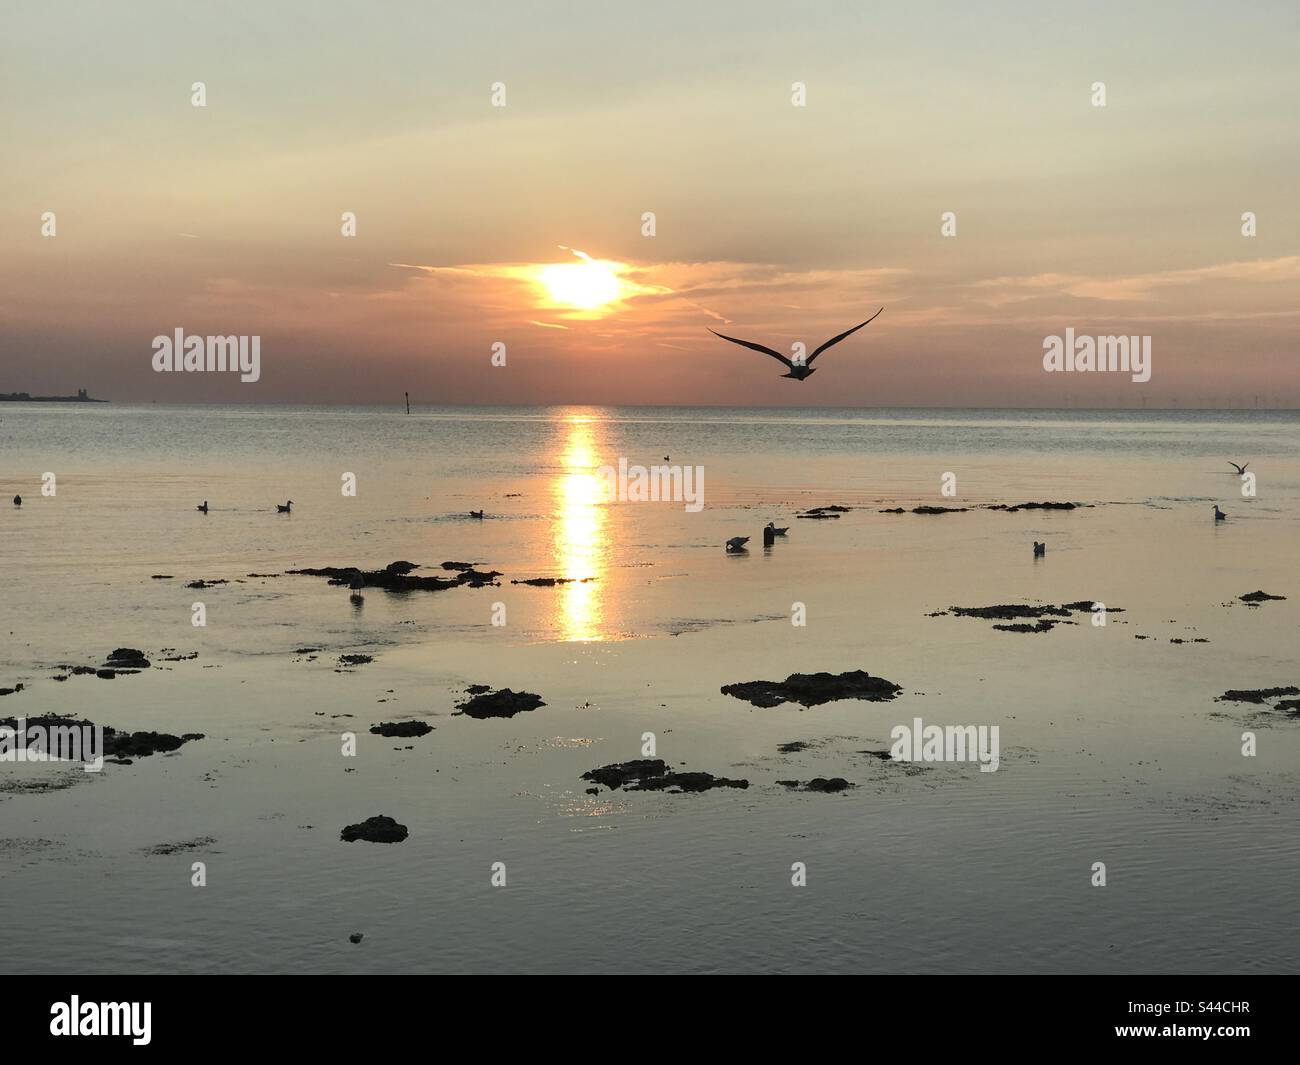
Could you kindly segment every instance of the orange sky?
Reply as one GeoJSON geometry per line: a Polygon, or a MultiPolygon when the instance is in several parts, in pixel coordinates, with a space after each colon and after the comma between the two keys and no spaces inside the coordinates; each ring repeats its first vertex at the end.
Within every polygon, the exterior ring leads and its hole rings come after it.
{"type": "Polygon", "coordinates": [[[5,194],[0,203],[0,391],[67,392],[79,387],[121,401],[400,402],[528,403],[926,405],[1296,405],[1300,209],[1294,201],[1297,14],[1292,5],[1104,4],[1046,10],[1042,4],[730,5],[576,3],[560,9],[448,10],[398,2],[381,18],[353,3],[222,6],[221,11],[142,2],[124,10],[54,2],[0,13],[5,194]],[[262,336],[260,381],[152,372],[150,338],[174,331],[262,336]],[[1152,335],[1153,379],[1044,374],[1042,339],[1070,327],[1080,334],[1152,335]],[[796,340],[812,347],[885,306],[884,315],[824,356],[808,382],[785,381],[775,361],[715,339],[710,327],[787,351],[796,340]],[[543,266],[581,264],[575,250],[612,265],[615,298],[580,309],[585,284],[541,284],[543,266]],[[191,85],[204,80],[208,106],[191,107],[191,85]],[[342,212],[357,214],[357,236],[340,235],[342,212]],[[56,212],[57,237],[40,235],[44,211],[56,212]],[[940,235],[943,212],[956,213],[957,236],[940,235]],[[1107,106],[1092,106],[1093,82],[1106,82],[1107,106]],[[1257,236],[1241,235],[1244,211],[1257,215],[1257,236]],[[506,366],[491,366],[492,343],[506,344],[506,366]],[[807,106],[792,106],[793,82],[806,84],[807,106]],[[506,85],[506,107],[491,106],[493,83],[506,85]],[[656,214],[655,236],[642,235],[644,212],[656,214]]]}

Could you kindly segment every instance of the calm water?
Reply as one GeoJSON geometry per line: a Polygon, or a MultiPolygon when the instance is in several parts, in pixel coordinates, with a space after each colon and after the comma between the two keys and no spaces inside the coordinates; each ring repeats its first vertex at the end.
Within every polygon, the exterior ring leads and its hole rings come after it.
{"type": "Polygon", "coordinates": [[[94,776],[66,767],[0,765],[0,920],[46,910],[60,919],[4,955],[3,971],[1278,971],[1296,966],[1300,723],[1256,719],[1245,705],[1213,701],[1224,689],[1298,684],[1300,417],[1292,413],[475,409],[79,407],[0,404],[0,494],[23,493],[24,507],[0,506],[0,686],[28,686],[0,702],[0,714],[71,712],[123,728],[205,732],[206,740],[94,776]],[[915,715],[934,723],[999,725],[1003,766],[991,775],[961,763],[908,774],[863,754],[915,715]],[[383,564],[476,561],[505,573],[500,586],[397,596],[370,589],[358,608],[345,591],[287,568],[383,564]],[[903,685],[898,701],[757,709],[718,692],[728,682],[858,667],[903,685]],[[747,792],[586,795],[585,769],[640,756],[646,731],[670,764],[751,780],[747,792]],[[705,468],[705,509],[605,500],[597,466],[664,460],[705,468]],[[994,631],[988,621],[934,615],[950,606],[1088,599],[1120,608],[1103,629],[1084,624],[1031,635],[994,631]],[[62,663],[96,663],[120,645],[199,653],[137,677],[51,679],[62,663]],[[548,706],[504,721],[452,716],[462,690],[477,682],[541,693],[548,706]],[[1070,513],[883,514],[883,507],[1033,500],[1096,504],[1070,513]],[[338,842],[338,828],[380,812],[407,824],[411,838],[393,847],[338,842]],[[371,722],[411,716],[437,726],[417,741],[382,740],[365,732],[371,722]],[[775,781],[841,775],[859,786],[841,795],[791,794],[775,781]],[[798,521],[795,511],[834,502],[856,508],[836,521],[798,521]],[[540,575],[593,579],[553,589],[509,584],[540,575]],[[1226,459],[1250,463],[1257,495],[1247,498],[1226,459]],[[772,552],[758,546],[767,520],[792,528],[772,552]],[[1259,588],[1290,598],[1249,609],[1236,597],[1259,588]],[[357,672],[335,672],[339,653],[374,654],[357,672]],[[727,557],[720,544],[732,535],[753,536],[748,554],[727,557]],[[360,734],[358,757],[340,757],[340,732],[360,734]],[[192,861],[207,862],[208,887],[189,886],[192,861]],[[1258,757],[1241,757],[1245,729],[1258,733],[1258,757]],[[1089,885],[1093,862],[1107,863],[1108,887],[1089,885]],[[508,867],[506,888],[489,886],[491,862],[508,867]],[[793,862],[808,865],[808,887],[790,886],[793,862]],[[193,849],[158,856],[151,847],[196,841],[193,849]],[[939,495],[944,473],[956,475],[957,499],[939,495]],[[206,604],[207,627],[189,624],[194,601],[206,604]],[[43,473],[56,474],[57,495],[41,496],[43,473]]]}

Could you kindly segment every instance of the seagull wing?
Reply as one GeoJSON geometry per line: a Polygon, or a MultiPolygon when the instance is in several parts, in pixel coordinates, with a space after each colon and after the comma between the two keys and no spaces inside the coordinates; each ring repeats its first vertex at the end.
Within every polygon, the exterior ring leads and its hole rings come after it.
{"type": "Polygon", "coordinates": [[[792,361],[787,357],[768,347],[752,342],[727,336],[710,329],[714,335],[733,343],[768,355],[778,360],[789,368],[794,369],[792,361]]]}
{"type": "Polygon", "coordinates": [[[809,355],[805,362],[805,365],[811,365],[815,358],[821,353],[835,344],[843,340],[872,321],[884,310],[883,306],[877,313],[864,322],[836,336],[822,344],[809,355]]]}

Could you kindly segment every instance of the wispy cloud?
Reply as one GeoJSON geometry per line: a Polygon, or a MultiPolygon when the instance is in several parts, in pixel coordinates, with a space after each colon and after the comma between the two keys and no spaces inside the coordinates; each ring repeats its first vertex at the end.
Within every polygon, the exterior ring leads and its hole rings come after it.
{"type": "Polygon", "coordinates": [[[1153,299],[1163,290],[1215,282],[1271,283],[1300,281],[1300,255],[1277,258],[1229,262],[1200,267],[1110,278],[1106,277],[1052,273],[1021,276],[1004,276],[974,282],[970,287],[984,294],[978,300],[995,307],[1039,298],[1046,295],[1065,295],[1077,298],[1105,301],[1145,301],[1153,299]]]}

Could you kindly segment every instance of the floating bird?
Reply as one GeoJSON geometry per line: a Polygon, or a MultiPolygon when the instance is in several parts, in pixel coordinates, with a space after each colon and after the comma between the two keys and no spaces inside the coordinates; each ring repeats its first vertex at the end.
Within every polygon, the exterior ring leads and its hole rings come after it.
{"type": "Polygon", "coordinates": [[[1221,511],[1217,503],[1214,506],[1214,518],[1216,522],[1226,520],[1227,515],[1221,511]]]}
{"type": "Polygon", "coordinates": [[[1236,471],[1239,475],[1244,475],[1249,464],[1247,463],[1239,465],[1229,460],[1229,465],[1234,467],[1236,471]]]}
{"type": "Polygon", "coordinates": [[[1034,557],[1045,557],[1045,543],[1035,541],[1033,544],[1033,553],[1034,557]]]}
{"type": "Polygon", "coordinates": [[[277,504],[277,513],[291,513],[291,508],[293,504],[293,500],[288,500],[286,504],[282,505],[277,504]]]}
{"type": "Polygon", "coordinates": [[[788,532],[788,527],[781,528],[775,527],[774,522],[769,522],[767,528],[771,530],[774,536],[785,536],[788,532]]]}
{"type": "Polygon", "coordinates": [[[727,540],[725,546],[727,553],[733,553],[745,550],[744,545],[749,541],[750,537],[746,536],[737,536],[727,540]]]}
{"type": "Polygon", "coordinates": [[[21,495],[16,495],[13,499],[13,505],[17,507],[21,507],[22,503],[22,499],[21,495]]]}
{"type": "Polygon", "coordinates": [[[205,500],[202,504],[196,507],[196,510],[201,512],[207,514],[209,510],[208,501],[205,500]]]}
{"type": "Polygon", "coordinates": [[[781,376],[801,381],[815,372],[810,365],[825,350],[844,339],[871,322],[883,311],[883,307],[866,321],[836,336],[822,344],[804,359],[797,363],[776,351],[763,345],[723,335],[713,330],[714,335],[733,343],[771,356],[789,368],[790,372],[781,376]]]}
{"type": "Polygon", "coordinates": [[[471,510],[470,515],[471,518],[481,520],[484,518],[484,511],[480,510],[476,511],[471,510]]]}
{"type": "Polygon", "coordinates": [[[670,456],[666,455],[665,454],[663,461],[667,462],[670,461],[670,456]]]}

